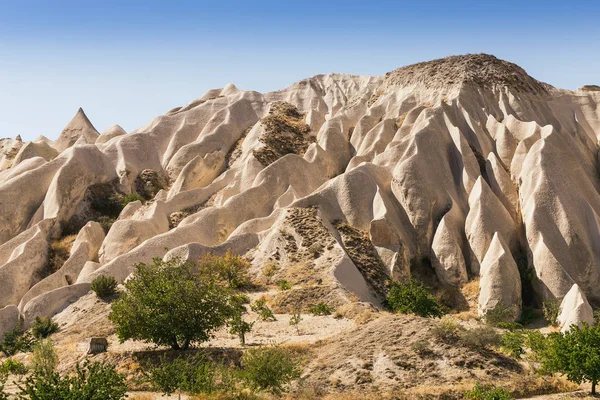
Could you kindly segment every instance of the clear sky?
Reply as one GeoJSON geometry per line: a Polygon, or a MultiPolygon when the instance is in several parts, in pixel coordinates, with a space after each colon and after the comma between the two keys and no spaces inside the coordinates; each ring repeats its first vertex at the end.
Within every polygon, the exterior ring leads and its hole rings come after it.
{"type": "Polygon", "coordinates": [[[275,1],[179,0],[175,1],[79,0],[0,0],[0,137],[13,137],[19,134],[27,141],[41,135],[55,139],[81,105],[99,132],[116,122],[129,132],[155,117],[201,96],[205,91],[231,82],[242,89],[268,91],[283,88],[300,79],[320,73],[337,72],[378,75],[404,65],[455,54],[486,52],[519,64],[534,77],[559,87],[574,89],[585,84],[600,84],[600,1],[511,1],[377,1],[279,0],[275,1]]]}

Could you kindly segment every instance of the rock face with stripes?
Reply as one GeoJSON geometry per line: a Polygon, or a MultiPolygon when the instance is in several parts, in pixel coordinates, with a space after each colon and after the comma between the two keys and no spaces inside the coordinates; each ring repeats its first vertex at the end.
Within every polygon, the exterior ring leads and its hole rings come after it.
{"type": "Polygon", "coordinates": [[[597,159],[600,130],[600,92],[592,90],[565,91],[537,81],[517,66],[487,54],[450,57],[408,66],[379,77],[333,74],[312,76],[277,92],[261,93],[239,89],[232,85],[213,90],[184,106],[176,107],[128,134],[115,124],[99,134],[81,109],[55,141],[41,137],[32,142],[2,141],[0,164],[0,307],[10,316],[14,305],[30,319],[35,313],[50,314],[81,293],[95,276],[106,274],[124,281],[138,262],[146,262],[174,251],[198,257],[207,252],[224,253],[228,248],[252,258],[254,276],[260,278],[266,265],[274,264],[298,281],[298,290],[318,281],[339,301],[363,300],[378,303],[387,278],[405,279],[412,273],[440,286],[460,286],[481,275],[480,313],[500,303],[521,309],[520,273],[528,274],[537,301],[568,296],[574,286],[592,303],[600,300],[600,178],[597,159]],[[83,234],[64,269],[49,277],[39,273],[48,263],[53,242],[90,228],[90,220],[101,225],[106,234],[83,234]]]}

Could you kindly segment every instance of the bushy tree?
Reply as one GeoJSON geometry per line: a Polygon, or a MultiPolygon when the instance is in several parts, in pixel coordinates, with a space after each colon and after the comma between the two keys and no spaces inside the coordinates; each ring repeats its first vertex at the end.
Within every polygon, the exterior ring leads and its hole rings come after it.
{"type": "Polygon", "coordinates": [[[440,317],[444,315],[443,307],[438,302],[427,290],[422,284],[411,278],[403,282],[395,281],[390,282],[388,295],[386,301],[390,309],[395,313],[410,314],[415,314],[424,317],[440,317]]]}
{"type": "Polygon", "coordinates": [[[279,347],[265,347],[261,348],[247,350],[242,357],[242,377],[249,388],[255,391],[267,391],[272,393],[278,395],[285,391],[286,386],[294,380],[299,378],[301,374],[299,367],[299,361],[288,351],[279,347]]]}
{"type": "Polygon", "coordinates": [[[193,341],[202,342],[210,338],[214,330],[224,325],[230,315],[229,294],[227,289],[219,284],[218,277],[210,273],[194,273],[195,263],[188,261],[184,262],[176,258],[166,261],[156,258],[151,264],[137,263],[132,278],[125,283],[126,290],[118,301],[113,304],[109,319],[116,324],[116,332],[120,341],[132,339],[150,342],[160,346],[165,345],[177,350],[188,348],[193,341]]]}
{"type": "Polygon", "coordinates": [[[590,382],[592,386],[591,390],[592,394],[596,394],[596,386],[600,379],[600,326],[583,324],[582,328],[574,325],[565,333],[551,333],[542,344],[538,344],[537,349],[533,349],[537,354],[538,358],[542,364],[542,370],[546,372],[558,372],[566,375],[569,380],[580,384],[583,382],[590,382]]]}

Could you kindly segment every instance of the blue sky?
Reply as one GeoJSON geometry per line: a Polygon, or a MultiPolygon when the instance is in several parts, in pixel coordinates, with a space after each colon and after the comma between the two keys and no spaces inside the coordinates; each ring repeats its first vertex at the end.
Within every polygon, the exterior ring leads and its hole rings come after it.
{"type": "Polygon", "coordinates": [[[205,91],[231,82],[242,89],[268,91],[283,88],[298,80],[319,73],[338,72],[379,75],[404,65],[454,54],[486,52],[519,64],[535,77],[559,87],[574,89],[585,84],[600,84],[600,1],[590,1],[410,1],[210,1],[64,1],[0,0],[0,137],[13,137],[19,134],[28,141],[42,134],[55,139],[81,105],[99,132],[115,122],[130,131],[146,123],[154,117],[201,96],[205,91]]]}

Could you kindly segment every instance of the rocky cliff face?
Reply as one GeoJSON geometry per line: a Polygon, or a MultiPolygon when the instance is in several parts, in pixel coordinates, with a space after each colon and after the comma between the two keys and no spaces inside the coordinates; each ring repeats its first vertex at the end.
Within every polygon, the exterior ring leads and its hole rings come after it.
{"type": "Polygon", "coordinates": [[[600,92],[584,88],[576,91],[559,90],[529,77],[522,68],[488,55],[465,55],[417,64],[377,77],[334,74],[313,76],[280,91],[263,94],[240,90],[232,85],[209,92],[184,107],[178,107],[127,135],[116,125],[99,135],[81,109],[55,143],[43,137],[33,142],[4,141],[0,155],[0,293],[0,314],[14,322],[15,305],[21,314],[51,314],[85,291],[92,278],[106,273],[124,281],[136,263],[174,254],[194,259],[209,251],[219,254],[231,249],[252,259],[255,276],[262,277],[265,265],[278,264],[277,273],[296,282],[294,290],[319,293],[337,304],[358,300],[380,304],[387,279],[416,275],[439,287],[456,287],[482,275],[480,312],[500,303],[520,309],[523,301],[533,303],[566,296],[575,283],[592,305],[600,300],[600,185],[598,163],[600,127],[600,92]],[[53,244],[74,233],[78,238],[63,268],[44,269],[53,253],[53,244]],[[121,210],[121,199],[136,191],[148,202],[133,202],[121,210]]]}

